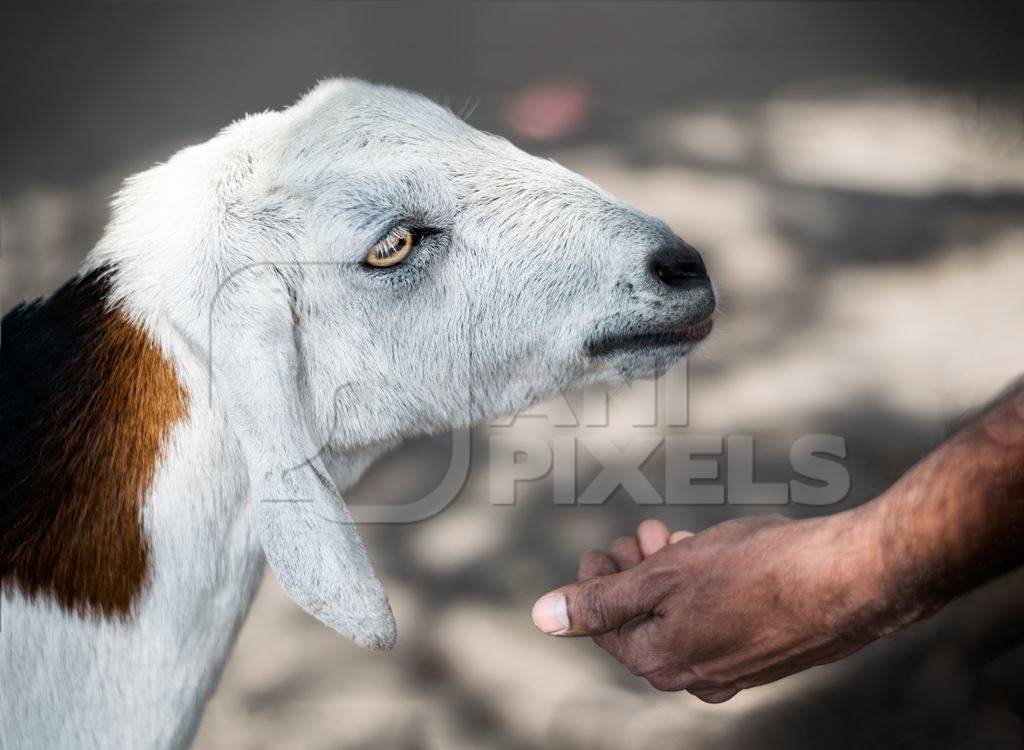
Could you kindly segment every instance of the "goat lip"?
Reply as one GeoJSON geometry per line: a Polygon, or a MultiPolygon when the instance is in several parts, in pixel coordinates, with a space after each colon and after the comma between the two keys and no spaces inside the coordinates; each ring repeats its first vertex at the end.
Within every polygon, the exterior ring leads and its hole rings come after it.
{"type": "Polygon", "coordinates": [[[713,327],[711,316],[688,324],[681,327],[644,330],[606,335],[593,338],[586,345],[587,354],[593,357],[603,357],[615,354],[655,349],[678,348],[688,350],[709,335],[713,327]]]}
{"type": "Polygon", "coordinates": [[[682,330],[682,335],[693,342],[698,342],[706,338],[711,332],[714,324],[711,316],[704,319],[687,325],[682,330]]]}

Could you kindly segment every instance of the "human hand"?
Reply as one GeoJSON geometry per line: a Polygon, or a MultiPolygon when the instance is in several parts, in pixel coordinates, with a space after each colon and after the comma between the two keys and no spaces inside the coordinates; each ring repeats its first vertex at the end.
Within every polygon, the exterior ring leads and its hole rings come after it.
{"type": "Polygon", "coordinates": [[[548,634],[589,637],[658,690],[686,690],[709,703],[723,702],[745,688],[773,681],[815,665],[842,658],[912,619],[904,606],[896,616],[872,524],[853,511],[823,518],[795,521],[776,516],[750,517],[723,522],[695,535],[680,531],[671,535],[663,523],[649,520],[639,526],[636,537],[616,540],[610,554],[594,550],[583,555],[579,565],[579,581],[544,596],[533,606],[534,623],[548,634]]]}

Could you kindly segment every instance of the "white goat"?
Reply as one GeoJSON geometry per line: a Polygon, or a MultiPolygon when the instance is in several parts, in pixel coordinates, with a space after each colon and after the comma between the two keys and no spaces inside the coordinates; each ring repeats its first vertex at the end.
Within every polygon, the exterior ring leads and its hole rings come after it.
{"type": "Polygon", "coordinates": [[[289,109],[246,117],[206,142],[128,180],[114,202],[112,220],[78,276],[49,299],[17,307],[3,319],[0,539],[0,572],[5,597],[0,645],[0,743],[5,748],[166,748],[189,744],[258,585],[266,558],[288,595],[321,621],[367,647],[386,650],[396,639],[392,612],[338,491],[351,486],[373,459],[406,436],[434,432],[519,410],[564,388],[655,375],[708,334],[715,297],[699,255],[664,226],[556,164],[526,155],[502,139],[477,131],[424,97],[350,80],[323,83],[289,109]]]}

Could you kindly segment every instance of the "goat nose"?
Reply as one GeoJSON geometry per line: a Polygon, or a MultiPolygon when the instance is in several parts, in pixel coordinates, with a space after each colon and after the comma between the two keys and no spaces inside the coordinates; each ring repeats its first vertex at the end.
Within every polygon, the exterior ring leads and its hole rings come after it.
{"type": "Polygon", "coordinates": [[[679,238],[661,246],[649,256],[648,267],[652,276],[671,289],[681,290],[708,285],[709,281],[706,269],[702,259],[697,250],[679,238]]]}

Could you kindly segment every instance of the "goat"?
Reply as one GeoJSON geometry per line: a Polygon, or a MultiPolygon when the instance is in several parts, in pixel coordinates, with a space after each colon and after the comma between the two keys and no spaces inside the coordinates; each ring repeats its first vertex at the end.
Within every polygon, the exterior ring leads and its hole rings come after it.
{"type": "Polygon", "coordinates": [[[189,745],[268,562],[288,596],[323,623],[370,649],[389,649],[397,637],[391,609],[340,495],[377,456],[407,436],[432,433],[517,411],[567,388],[657,375],[710,332],[715,294],[699,254],[665,226],[555,163],[527,155],[505,140],[476,130],[439,105],[412,93],[340,78],[321,83],[290,108],[250,116],[127,181],[112,203],[112,220],[76,276],[49,299],[20,305],[3,317],[0,448],[0,574],[4,596],[1,651],[0,745],[15,748],[163,748],[189,745]]]}

